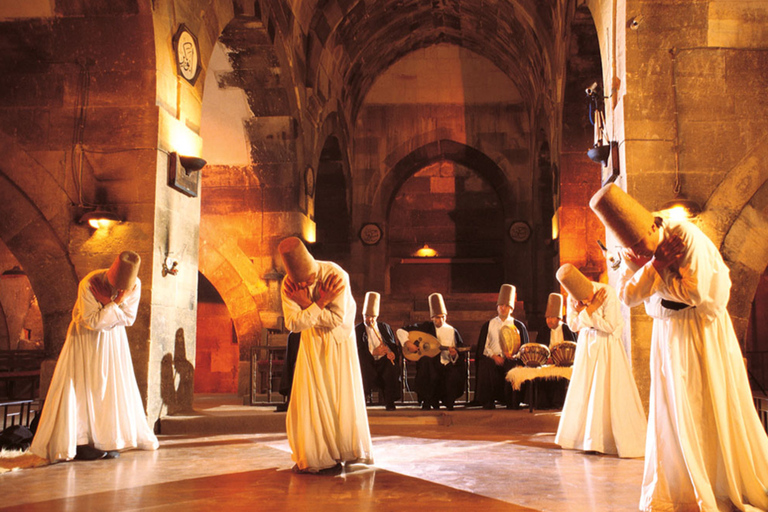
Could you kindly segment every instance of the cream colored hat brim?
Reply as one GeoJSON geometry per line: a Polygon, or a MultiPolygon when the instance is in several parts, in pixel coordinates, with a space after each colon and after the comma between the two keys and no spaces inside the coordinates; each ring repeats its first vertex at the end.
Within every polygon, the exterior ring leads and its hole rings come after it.
{"type": "Polygon", "coordinates": [[[591,299],[594,292],[593,283],[577,269],[572,264],[568,263],[561,266],[558,270],[556,276],[560,283],[573,298],[579,301],[583,301],[591,299]]]}
{"type": "Polygon", "coordinates": [[[510,284],[503,284],[500,289],[497,301],[497,305],[506,305],[510,306],[514,308],[516,299],[516,287],[510,284]]]}
{"type": "Polygon", "coordinates": [[[378,317],[380,309],[380,294],[376,292],[367,292],[365,296],[363,308],[363,316],[369,316],[378,317]]]}
{"type": "Polygon", "coordinates": [[[279,244],[278,249],[280,254],[286,271],[291,280],[295,283],[307,282],[312,275],[317,273],[318,269],[317,262],[300,239],[296,237],[290,237],[285,239],[279,244]]]}
{"type": "Polygon", "coordinates": [[[545,315],[546,318],[562,318],[563,316],[562,310],[563,298],[561,294],[557,293],[551,293],[548,298],[548,300],[545,315]]]}
{"type": "Polygon", "coordinates": [[[641,240],[650,233],[655,220],[654,215],[628,194],[615,184],[611,183],[601,189],[593,195],[590,201],[590,207],[609,231],[610,230],[623,247],[631,247],[641,240]]]}
{"type": "Polygon", "coordinates": [[[442,295],[439,293],[433,293],[428,297],[430,312],[430,317],[434,317],[440,315],[447,315],[447,311],[445,305],[442,295]]]}

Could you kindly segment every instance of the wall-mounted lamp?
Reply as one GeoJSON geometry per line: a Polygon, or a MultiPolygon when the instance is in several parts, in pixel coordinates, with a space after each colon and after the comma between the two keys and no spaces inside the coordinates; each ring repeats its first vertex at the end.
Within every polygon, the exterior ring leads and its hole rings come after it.
{"type": "Polygon", "coordinates": [[[26,273],[22,270],[20,266],[17,265],[12,268],[5,271],[0,274],[0,278],[5,279],[11,278],[22,277],[26,276],[26,273]]]}
{"type": "Polygon", "coordinates": [[[672,220],[693,220],[702,212],[701,207],[695,201],[689,200],[679,194],[676,198],[663,204],[659,212],[662,217],[672,220]]]}
{"type": "Polygon", "coordinates": [[[175,151],[169,154],[168,182],[169,186],[190,197],[197,197],[197,193],[199,180],[199,172],[207,163],[204,159],[198,157],[178,155],[175,151]]]}
{"type": "Polygon", "coordinates": [[[594,127],[594,146],[587,151],[587,156],[593,161],[601,164],[602,168],[601,183],[604,186],[616,180],[620,176],[618,149],[618,143],[614,141],[610,141],[606,132],[606,126],[604,112],[604,101],[606,98],[603,94],[601,85],[597,82],[594,82],[584,90],[588,99],[589,107],[590,122],[594,127]]]}
{"type": "Polygon", "coordinates": [[[424,246],[417,250],[414,254],[412,255],[416,257],[427,258],[435,257],[438,255],[436,250],[429,247],[425,242],[424,246]]]}
{"type": "Polygon", "coordinates": [[[84,224],[86,223],[94,229],[104,228],[109,227],[122,221],[122,219],[114,213],[103,210],[97,209],[92,211],[87,212],[79,218],[79,223],[84,224]]]}

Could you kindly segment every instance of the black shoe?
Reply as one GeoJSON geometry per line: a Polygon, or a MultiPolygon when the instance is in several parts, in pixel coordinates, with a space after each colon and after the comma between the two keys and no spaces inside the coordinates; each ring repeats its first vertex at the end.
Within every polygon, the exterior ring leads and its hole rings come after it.
{"type": "Polygon", "coordinates": [[[120,452],[115,450],[116,451],[107,451],[104,456],[103,458],[106,459],[116,459],[120,457],[120,452]]]}
{"type": "Polygon", "coordinates": [[[430,410],[431,408],[431,406],[427,403],[423,403],[421,407],[422,410],[430,410]]]}
{"type": "Polygon", "coordinates": [[[86,460],[84,461],[96,460],[104,458],[107,454],[107,452],[98,449],[92,446],[88,445],[78,445],[76,448],[76,453],[75,460],[86,460]]]}
{"type": "Polygon", "coordinates": [[[275,412],[286,412],[288,407],[288,403],[286,402],[287,403],[278,404],[276,407],[275,412]]]}
{"type": "Polygon", "coordinates": [[[393,404],[387,404],[385,408],[388,411],[392,411],[396,410],[396,406],[393,404]]]}
{"type": "Polygon", "coordinates": [[[452,404],[445,404],[446,409],[449,411],[453,411],[454,409],[454,404],[450,403],[452,404]]]}
{"type": "Polygon", "coordinates": [[[495,405],[492,401],[491,403],[486,403],[482,405],[482,408],[486,410],[493,410],[495,409],[495,405]]]}

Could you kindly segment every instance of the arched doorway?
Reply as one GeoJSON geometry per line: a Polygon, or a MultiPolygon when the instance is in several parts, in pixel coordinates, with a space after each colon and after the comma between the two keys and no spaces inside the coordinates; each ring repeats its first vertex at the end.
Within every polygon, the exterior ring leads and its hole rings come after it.
{"type": "Polygon", "coordinates": [[[316,179],[315,202],[316,242],[313,249],[313,253],[318,259],[333,261],[345,266],[345,261],[350,251],[350,214],[348,205],[347,182],[344,171],[343,157],[338,138],[330,135],[325,142],[319,160],[316,179]]]}
{"type": "Polygon", "coordinates": [[[202,273],[198,273],[197,339],[196,344],[194,384],[194,393],[221,393],[234,394],[238,392],[239,345],[233,322],[226,304],[217,290],[202,273]]]}
{"type": "Polygon", "coordinates": [[[498,195],[489,182],[468,166],[448,160],[441,160],[421,168],[403,183],[392,201],[388,222],[389,228],[390,292],[397,294],[427,295],[436,291],[444,293],[477,293],[497,291],[504,277],[504,216],[498,195]],[[431,248],[436,254],[418,252],[425,246],[431,248]]]}

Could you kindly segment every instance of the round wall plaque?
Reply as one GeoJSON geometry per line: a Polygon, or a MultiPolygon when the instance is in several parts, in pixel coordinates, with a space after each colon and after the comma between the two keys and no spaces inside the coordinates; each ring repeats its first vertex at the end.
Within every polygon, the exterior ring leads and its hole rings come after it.
{"type": "Polygon", "coordinates": [[[522,221],[516,221],[511,224],[509,231],[509,235],[512,240],[516,242],[524,242],[528,240],[530,236],[531,232],[531,228],[526,222],[522,221]]]}
{"type": "Polygon", "coordinates": [[[201,71],[199,46],[196,36],[190,32],[184,24],[181,24],[173,38],[174,51],[176,58],[178,73],[191,84],[194,85],[201,71]]]}
{"type": "Polygon", "coordinates": [[[364,245],[375,245],[381,240],[382,234],[380,227],[374,223],[369,223],[364,225],[363,225],[360,231],[359,236],[364,245]]]}
{"type": "Polygon", "coordinates": [[[305,185],[305,190],[307,195],[313,198],[315,191],[315,177],[313,168],[310,166],[308,166],[305,171],[304,179],[305,185]]]}

